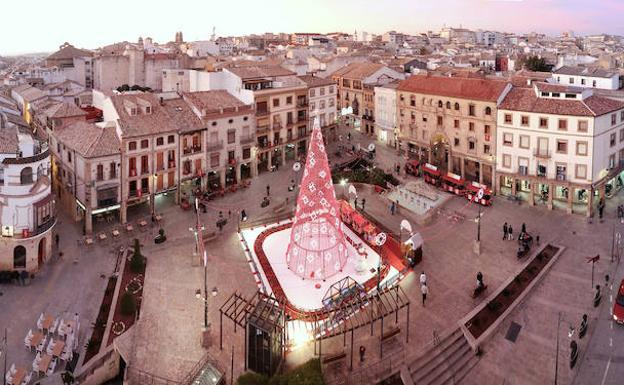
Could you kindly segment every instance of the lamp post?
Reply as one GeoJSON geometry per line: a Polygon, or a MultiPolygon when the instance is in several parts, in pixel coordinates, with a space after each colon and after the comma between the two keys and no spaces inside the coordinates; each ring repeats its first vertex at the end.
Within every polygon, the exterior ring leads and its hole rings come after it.
{"type": "MultiPolygon", "coordinates": [[[[204,302],[204,330],[207,331],[209,327],[208,318],[208,312],[207,289],[207,253],[203,240],[203,235],[204,225],[203,227],[200,221],[199,204],[199,199],[195,196],[196,222],[196,227],[194,231],[196,243],[197,254],[202,255],[203,259],[204,277],[204,294],[203,298],[204,302]]],[[[199,293],[200,298],[202,293],[199,293]]]]}
{"type": "MultiPolygon", "coordinates": [[[[555,366],[554,385],[557,385],[558,381],[558,376],[559,354],[559,342],[560,326],[562,319],[562,314],[560,311],[558,314],[557,330],[556,339],[556,349],[555,366]]],[[[575,330],[570,324],[568,334],[568,338],[572,338],[574,334],[575,330]]]]}

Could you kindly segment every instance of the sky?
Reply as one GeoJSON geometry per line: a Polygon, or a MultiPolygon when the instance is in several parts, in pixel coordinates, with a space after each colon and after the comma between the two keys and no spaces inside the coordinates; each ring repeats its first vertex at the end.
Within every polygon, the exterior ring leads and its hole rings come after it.
{"type": "Polygon", "coordinates": [[[410,34],[438,30],[444,26],[462,27],[522,33],[534,31],[558,36],[562,31],[574,31],[577,35],[603,33],[624,35],[624,0],[309,0],[112,0],[29,0],[26,5],[19,1],[3,2],[0,14],[0,55],[54,51],[66,41],[77,47],[91,49],[120,41],[137,41],[139,36],[149,36],[159,43],[173,40],[176,31],[182,31],[186,41],[209,39],[214,26],[217,36],[232,36],[268,32],[317,32],[322,33],[340,31],[351,33],[355,30],[376,33],[394,30],[410,34]]]}

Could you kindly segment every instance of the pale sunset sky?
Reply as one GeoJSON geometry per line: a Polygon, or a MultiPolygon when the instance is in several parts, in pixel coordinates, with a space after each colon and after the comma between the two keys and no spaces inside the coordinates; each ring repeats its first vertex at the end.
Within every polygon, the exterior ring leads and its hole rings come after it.
{"type": "Polygon", "coordinates": [[[506,32],[539,32],[555,35],[571,30],[578,34],[606,33],[624,35],[624,0],[309,0],[115,0],[87,1],[75,0],[31,0],[25,3],[18,1],[3,2],[0,13],[0,56],[30,52],[52,52],[66,40],[78,47],[91,49],[118,41],[136,41],[139,36],[149,36],[159,43],[173,40],[176,31],[183,31],[186,41],[209,39],[214,25],[218,36],[230,36],[268,32],[325,32],[341,31],[351,33],[355,30],[376,33],[394,30],[410,34],[431,30],[436,31],[445,26],[488,29],[506,32]]]}

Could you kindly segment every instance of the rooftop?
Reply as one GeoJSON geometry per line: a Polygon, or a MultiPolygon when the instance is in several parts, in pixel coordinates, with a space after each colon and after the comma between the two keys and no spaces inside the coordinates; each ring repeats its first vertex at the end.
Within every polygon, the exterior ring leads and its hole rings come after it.
{"type": "Polygon", "coordinates": [[[435,77],[415,75],[408,78],[400,83],[397,90],[425,94],[485,101],[496,102],[508,85],[507,81],[501,81],[471,78],[435,77]]]}
{"type": "Polygon", "coordinates": [[[183,93],[183,97],[187,102],[193,106],[204,115],[216,113],[221,113],[225,110],[236,110],[237,108],[241,110],[245,107],[252,108],[245,104],[225,90],[214,90],[212,91],[191,92],[183,93]]]}
{"type": "Polygon", "coordinates": [[[296,75],[296,73],[282,67],[278,66],[259,66],[251,66],[231,67],[226,69],[239,77],[244,80],[250,79],[267,78],[282,76],[289,76],[296,75]]]}
{"type": "Polygon", "coordinates": [[[323,78],[315,76],[309,75],[302,75],[304,76],[299,76],[297,77],[306,83],[308,87],[318,87],[331,85],[335,85],[336,83],[330,78],[323,78]]]}
{"type": "Polygon", "coordinates": [[[19,146],[18,131],[17,127],[13,126],[8,126],[4,128],[0,128],[0,154],[17,154],[19,151],[19,146]]]}
{"type": "Polygon", "coordinates": [[[94,124],[83,121],[78,121],[58,131],[56,135],[59,142],[74,150],[85,158],[93,158],[118,154],[120,153],[120,142],[115,131],[115,127],[100,127],[94,124]]]}
{"type": "Polygon", "coordinates": [[[372,75],[379,70],[385,66],[378,63],[360,62],[352,63],[335,71],[331,76],[336,76],[345,78],[362,80],[367,77],[372,75]]]}
{"type": "Polygon", "coordinates": [[[45,59],[60,60],[65,60],[72,59],[78,57],[91,57],[92,53],[89,51],[76,48],[72,45],[66,42],[58,48],[60,49],[50,55],[45,59]]]}
{"type": "Polygon", "coordinates": [[[618,74],[617,72],[594,67],[570,66],[563,66],[560,68],[553,72],[557,74],[576,76],[582,76],[604,78],[610,78],[618,74]]]}
{"type": "Polygon", "coordinates": [[[118,123],[122,131],[124,137],[131,137],[148,135],[158,133],[172,132],[177,131],[178,126],[175,120],[171,118],[164,108],[160,104],[160,100],[156,95],[149,93],[140,93],[136,94],[132,94],[114,95],[110,97],[119,116],[118,123]],[[150,112],[146,114],[146,107],[150,107],[150,112]],[[131,114],[134,108],[135,114],[131,114]]]}

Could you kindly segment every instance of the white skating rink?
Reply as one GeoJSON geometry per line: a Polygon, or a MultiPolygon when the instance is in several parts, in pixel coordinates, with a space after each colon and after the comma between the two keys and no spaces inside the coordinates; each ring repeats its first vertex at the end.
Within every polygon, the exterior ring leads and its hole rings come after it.
{"type": "MultiPolygon", "coordinates": [[[[353,239],[357,243],[361,243],[368,256],[365,260],[367,268],[362,272],[356,272],[356,265],[361,258],[354,247],[347,241],[349,257],[344,267],[343,271],[329,278],[324,282],[320,280],[303,279],[288,269],[285,256],[290,239],[291,228],[284,229],[268,236],[262,246],[266,256],[286,296],[293,305],[302,310],[313,311],[323,307],[322,300],[330,286],[334,283],[348,276],[362,284],[377,274],[376,270],[380,256],[374,251],[353,232],[343,224],[342,229],[346,237],[353,239]],[[320,288],[316,288],[315,284],[320,284],[320,288]]],[[[254,242],[261,233],[267,229],[289,222],[285,220],[281,223],[258,227],[253,229],[241,229],[241,235],[247,243],[251,256],[259,270],[259,274],[266,289],[273,291],[263,271],[257,256],[254,251],[254,242]]],[[[386,279],[399,273],[395,268],[391,267],[386,279]]]]}

